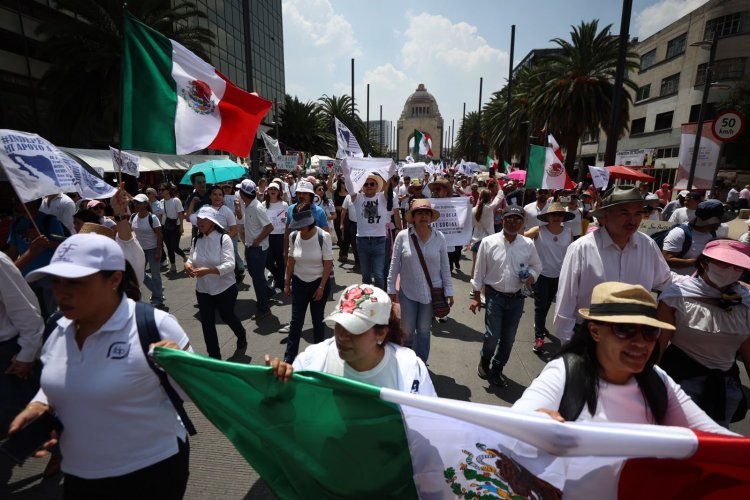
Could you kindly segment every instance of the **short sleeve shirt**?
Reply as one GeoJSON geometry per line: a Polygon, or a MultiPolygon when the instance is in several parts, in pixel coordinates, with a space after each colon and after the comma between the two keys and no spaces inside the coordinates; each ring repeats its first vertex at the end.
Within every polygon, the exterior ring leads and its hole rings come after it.
{"type": "Polygon", "coordinates": [[[385,237],[387,223],[390,222],[390,214],[387,208],[387,203],[383,193],[378,193],[370,199],[360,193],[353,202],[356,208],[357,214],[357,236],[366,237],[377,237],[381,236],[385,237]]]}

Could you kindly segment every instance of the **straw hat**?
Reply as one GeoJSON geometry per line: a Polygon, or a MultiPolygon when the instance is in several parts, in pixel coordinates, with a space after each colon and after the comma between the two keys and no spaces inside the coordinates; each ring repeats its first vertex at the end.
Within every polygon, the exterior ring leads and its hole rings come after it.
{"type": "Polygon", "coordinates": [[[452,193],[452,185],[448,179],[441,177],[429,183],[427,187],[431,191],[436,187],[441,187],[446,189],[449,197],[452,193]]]}
{"type": "Polygon", "coordinates": [[[548,222],[548,214],[553,213],[558,213],[563,215],[563,221],[567,221],[571,220],[575,218],[575,216],[572,212],[568,212],[564,206],[564,205],[558,202],[553,202],[544,208],[542,212],[537,215],[537,219],[543,222],[548,222]]]}
{"type": "Polygon", "coordinates": [[[675,330],[674,326],[656,319],[657,303],[655,299],[643,286],[617,282],[604,282],[593,288],[590,308],[582,308],[577,311],[585,319],[598,322],[629,324],[640,324],[670,330],[675,330]]]}
{"type": "Polygon", "coordinates": [[[405,218],[407,222],[413,223],[414,219],[414,212],[418,210],[430,210],[432,213],[432,217],[431,222],[436,221],[440,216],[440,212],[432,208],[430,201],[427,199],[416,199],[412,202],[411,206],[405,215],[405,218]]]}
{"type": "Polygon", "coordinates": [[[371,179],[375,181],[377,184],[377,189],[378,191],[382,191],[384,183],[384,182],[383,178],[376,174],[371,174],[369,175],[368,175],[367,179],[371,179]]]}
{"type": "Polygon", "coordinates": [[[79,234],[88,234],[92,233],[97,234],[108,237],[114,240],[116,236],[116,231],[103,225],[95,223],[87,222],[82,225],[82,226],[78,233],[79,234]]]}

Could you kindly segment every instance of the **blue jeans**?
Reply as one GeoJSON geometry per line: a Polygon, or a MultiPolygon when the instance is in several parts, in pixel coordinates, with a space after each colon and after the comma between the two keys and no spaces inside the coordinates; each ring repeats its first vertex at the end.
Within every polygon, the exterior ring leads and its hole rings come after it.
{"type": "Polygon", "coordinates": [[[431,303],[425,304],[409,299],[401,290],[399,293],[399,300],[401,311],[401,325],[405,335],[404,342],[404,346],[413,348],[420,359],[426,363],[429,355],[431,335],[431,325],[433,314],[431,303]]]}
{"type": "Polygon", "coordinates": [[[238,339],[246,339],[246,331],[234,310],[238,294],[237,286],[233,285],[217,295],[213,295],[206,293],[196,292],[197,300],[200,313],[200,321],[208,355],[213,358],[217,359],[221,359],[219,343],[216,327],[216,311],[218,311],[222,319],[230,328],[238,339]]]}
{"type": "Polygon", "coordinates": [[[357,249],[359,254],[362,280],[363,284],[373,284],[380,289],[385,290],[385,276],[384,272],[386,248],[386,241],[385,236],[377,237],[363,237],[357,236],[357,249]]]}
{"type": "Polygon", "coordinates": [[[292,298],[292,312],[289,333],[284,358],[286,362],[292,363],[297,355],[306,311],[309,305],[313,328],[313,340],[315,344],[322,342],[325,337],[324,312],[326,303],[331,291],[331,279],[327,281],[321,300],[317,301],[312,300],[320,284],[322,277],[310,282],[306,282],[293,275],[291,284],[292,298]]]}
{"type": "Polygon", "coordinates": [[[535,294],[535,305],[534,322],[535,338],[539,338],[543,339],[545,335],[545,324],[547,315],[552,303],[555,299],[558,287],[559,278],[551,278],[540,275],[533,286],[535,294]]]}
{"type": "Polygon", "coordinates": [[[271,294],[265,275],[265,268],[267,256],[267,250],[262,250],[261,246],[248,246],[245,250],[245,260],[247,264],[247,268],[251,277],[256,296],[257,313],[264,313],[270,310],[270,303],[269,298],[271,294]]]}
{"type": "Polygon", "coordinates": [[[245,267],[239,247],[238,242],[239,244],[239,236],[235,235],[231,240],[234,251],[235,259],[235,274],[240,274],[244,272],[245,267]]]}
{"type": "Polygon", "coordinates": [[[486,304],[484,341],[481,352],[481,357],[487,360],[491,359],[493,366],[503,368],[508,362],[520,320],[523,313],[524,297],[520,292],[511,297],[503,295],[486,285],[485,290],[486,304]]]}
{"type": "Polygon", "coordinates": [[[733,377],[727,376],[724,377],[725,389],[725,410],[723,419],[709,408],[704,408],[703,401],[703,397],[707,376],[700,376],[691,378],[683,379],[678,382],[682,388],[692,399],[699,406],[718,424],[728,429],[732,418],[742,400],[742,387],[733,377]]]}
{"type": "Polygon", "coordinates": [[[150,302],[153,305],[164,305],[164,299],[161,274],[160,273],[160,261],[156,257],[156,248],[145,250],[146,262],[149,268],[149,272],[145,274],[144,281],[144,285],[150,290],[152,295],[150,302]]]}

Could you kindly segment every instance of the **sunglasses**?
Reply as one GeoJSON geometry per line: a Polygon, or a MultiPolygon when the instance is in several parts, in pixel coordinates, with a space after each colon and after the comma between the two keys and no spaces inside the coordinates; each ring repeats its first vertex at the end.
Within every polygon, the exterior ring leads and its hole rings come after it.
{"type": "Polygon", "coordinates": [[[364,187],[376,187],[377,185],[377,183],[373,182],[368,182],[364,184],[364,187]]]}
{"type": "Polygon", "coordinates": [[[644,340],[648,342],[656,341],[659,337],[661,332],[659,328],[645,325],[633,324],[607,323],[607,325],[616,337],[622,340],[632,340],[637,334],[640,331],[644,340]]]}

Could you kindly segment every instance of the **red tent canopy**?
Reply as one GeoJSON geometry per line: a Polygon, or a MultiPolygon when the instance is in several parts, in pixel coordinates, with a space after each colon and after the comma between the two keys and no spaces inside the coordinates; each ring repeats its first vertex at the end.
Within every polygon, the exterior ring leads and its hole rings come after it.
{"type": "Polygon", "coordinates": [[[610,174],[610,178],[615,179],[621,179],[644,182],[654,182],[655,178],[632,168],[620,165],[610,166],[606,167],[610,174]]]}

